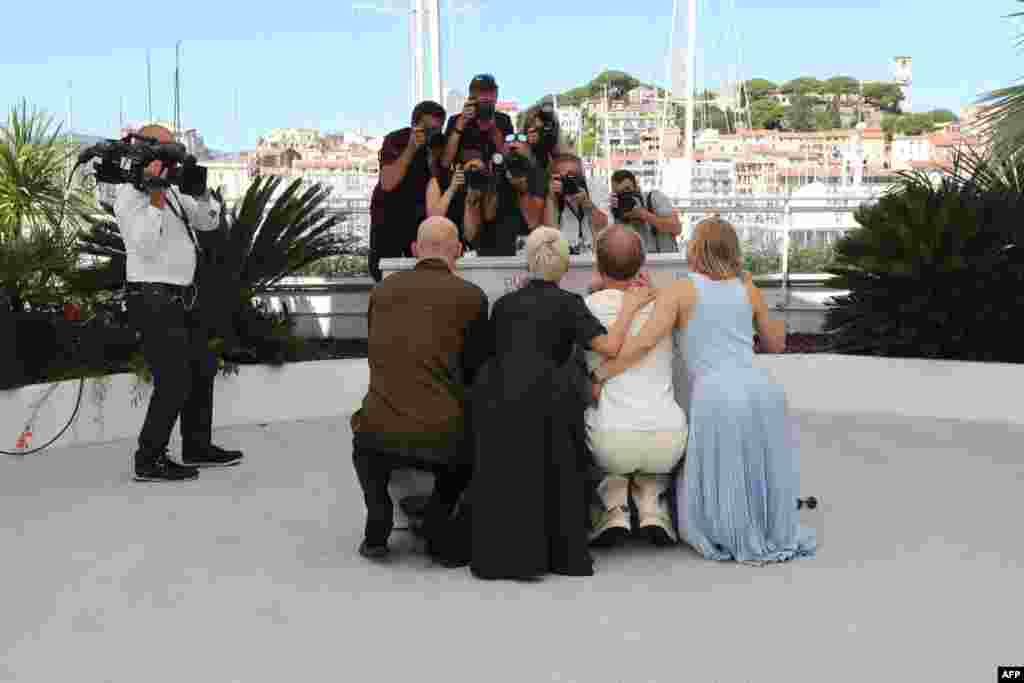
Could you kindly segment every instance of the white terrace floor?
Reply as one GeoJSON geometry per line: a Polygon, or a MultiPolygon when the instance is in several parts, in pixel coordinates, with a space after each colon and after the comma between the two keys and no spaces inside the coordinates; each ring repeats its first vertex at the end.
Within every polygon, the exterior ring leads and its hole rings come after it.
{"type": "Polygon", "coordinates": [[[804,517],[820,531],[818,558],[760,569],[707,562],[688,549],[630,548],[599,552],[597,576],[585,579],[551,578],[537,584],[478,582],[467,571],[432,567],[406,532],[394,534],[397,556],[390,567],[371,566],[355,554],[362,522],[361,500],[351,466],[348,421],[340,418],[217,430],[216,441],[246,450],[247,462],[239,468],[205,472],[199,481],[175,485],[135,484],[127,478],[130,441],[69,449],[0,461],[0,679],[23,682],[117,682],[498,681],[664,682],[689,681],[991,681],[997,665],[1024,663],[1022,610],[1024,427],[859,416],[839,418],[800,414],[804,495],[818,495],[824,504],[804,517]]]}

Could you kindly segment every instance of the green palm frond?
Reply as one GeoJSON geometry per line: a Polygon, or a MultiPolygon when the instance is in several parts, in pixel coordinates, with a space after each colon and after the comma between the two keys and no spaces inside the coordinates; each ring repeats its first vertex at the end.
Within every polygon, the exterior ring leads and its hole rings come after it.
{"type": "Polygon", "coordinates": [[[74,244],[76,222],[81,215],[89,210],[87,198],[81,188],[73,187],[67,192],[65,179],[74,153],[74,148],[69,138],[61,133],[61,125],[53,126],[53,118],[38,110],[29,110],[27,103],[23,101],[20,107],[13,107],[7,119],[6,125],[0,126],[0,224],[21,229],[43,229],[56,230],[63,243],[69,248],[74,244]]]}
{"type": "MultiPolygon", "coordinates": [[[[1024,148],[1024,82],[995,90],[981,97],[978,103],[986,106],[986,111],[978,118],[978,126],[983,136],[991,138],[997,154],[1005,156],[1014,156],[1024,148]]],[[[1024,47],[1024,32],[1017,36],[1017,48],[1024,47]]],[[[1015,12],[1004,18],[1013,19],[1024,17],[1024,12],[1015,12]]]]}
{"type": "Polygon", "coordinates": [[[278,193],[283,179],[272,176],[258,179],[252,184],[230,222],[226,262],[231,265],[241,287],[247,292],[258,294],[300,269],[324,258],[353,253],[357,238],[337,232],[337,228],[345,216],[328,214],[325,205],[331,190],[316,183],[302,191],[302,179],[295,180],[278,193]]]}

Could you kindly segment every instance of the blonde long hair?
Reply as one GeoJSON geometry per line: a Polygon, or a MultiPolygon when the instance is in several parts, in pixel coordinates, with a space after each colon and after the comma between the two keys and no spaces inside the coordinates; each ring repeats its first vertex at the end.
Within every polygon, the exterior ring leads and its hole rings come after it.
{"type": "Polygon", "coordinates": [[[695,226],[692,237],[687,246],[687,253],[691,270],[710,276],[729,277],[738,275],[743,267],[742,253],[737,232],[732,224],[716,214],[701,221],[695,226]]]}

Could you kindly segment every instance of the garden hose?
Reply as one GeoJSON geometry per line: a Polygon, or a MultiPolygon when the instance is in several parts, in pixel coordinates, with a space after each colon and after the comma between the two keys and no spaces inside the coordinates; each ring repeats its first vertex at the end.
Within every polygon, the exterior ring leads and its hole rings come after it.
{"type": "MultiPolygon", "coordinates": [[[[74,422],[78,414],[84,389],[85,378],[81,377],[79,381],[79,386],[75,406],[69,420],[55,437],[42,446],[34,449],[13,452],[0,449],[0,454],[4,455],[21,456],[34,454],[45,450],[58,440],[74,422]]],[[[39,410],[56,388],[57,384],[54,384],[36,407],[36,413],[29,421],[18,440],[18,444],[27,443],[26,437],[31,437],[32,433],[31,428],[39,410]]],[[[63,224],[66,212],[67,202],[67,194],[71,186],[75,172],[82,165],[83,161],[78,161],[68,175],[64,192],[65,199],[61,207],[61,213],[57,226],[58,230],[63,224]]],[[[83,326],[95,318],[95,314],[92,318],[82,322],[83,326]]]]}

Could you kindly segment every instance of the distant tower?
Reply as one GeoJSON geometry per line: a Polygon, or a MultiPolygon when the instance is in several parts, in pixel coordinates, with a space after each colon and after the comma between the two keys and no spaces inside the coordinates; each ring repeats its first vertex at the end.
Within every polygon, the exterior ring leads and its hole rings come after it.
{"type": "Polygon", "coordinates": [[[912,58],[908,56],[898,56],[893,59],[893,70],[894,80],[901,88],[904,98],[901,104],[901,109],[906,112],[912,111],[912,58]]]}

